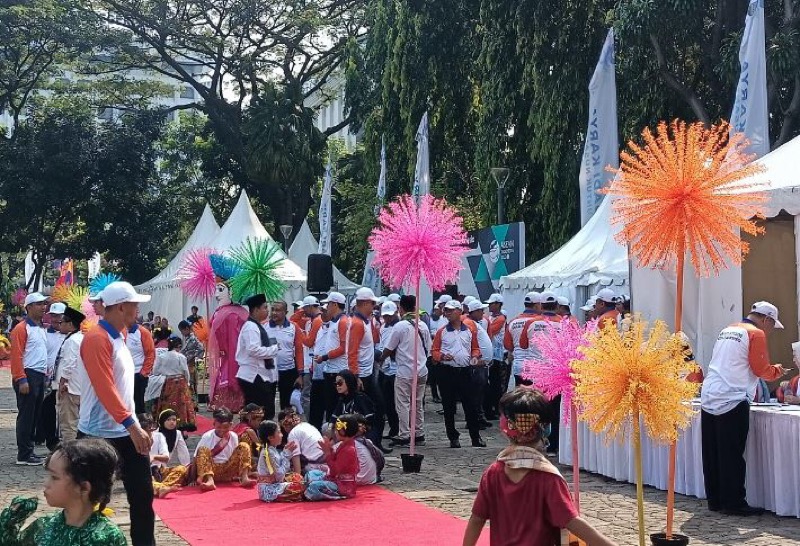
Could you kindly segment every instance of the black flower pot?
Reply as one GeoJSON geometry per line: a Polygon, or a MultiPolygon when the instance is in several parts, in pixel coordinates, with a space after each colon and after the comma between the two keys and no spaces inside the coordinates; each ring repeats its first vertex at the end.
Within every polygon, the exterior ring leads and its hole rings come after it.
{"type": "Polygon", "coordinates": [[[410,455],[412,454],[401,454],[401,458],[402,468],[403,472],[408,473],[419,473],[421,469],[421,465],[424,457],[424,455],[418,454],[410,455]]]}
{"type": "Polygon", "coordinates": [[[689,537],[681,534],[673,533],[672,538],[667,538],[666,533],[656,533],[650,535],[652,546],[687,546],[689,543],[689,537]]]}

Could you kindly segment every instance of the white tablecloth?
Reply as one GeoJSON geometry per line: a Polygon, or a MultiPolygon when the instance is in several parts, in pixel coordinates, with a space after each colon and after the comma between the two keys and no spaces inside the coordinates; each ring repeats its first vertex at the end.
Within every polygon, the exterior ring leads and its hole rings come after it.
{"type": "MultiPolygon", "coordinates": [[[[800,517],[800,406],[752,406],[750,414],[750,428],[746,449],[747,471],[746,486],[748,503],[752,506],[762,507],[782,516],[800,517]]],[[[635,483],[635,470],[632,445],[629,438],[623,445],[616,442],[607,443],[604,436],[593,434],[583,422],[578,423],[580,467],[620,481],[635,483]]],[[[705,498],[702,464],[701,432],[699,408],[691,424],[682,434],[677,445],[676,478],[675,489],[677,493],[705,498]]],[[[662,490],[667,490],[668,457],[669,446],[654,443],[643,433],[642,457],[644,483],[662,490]]],[[[559,463],[572,465],[570,425],[561,424],[559,442],[559,463]]]]}

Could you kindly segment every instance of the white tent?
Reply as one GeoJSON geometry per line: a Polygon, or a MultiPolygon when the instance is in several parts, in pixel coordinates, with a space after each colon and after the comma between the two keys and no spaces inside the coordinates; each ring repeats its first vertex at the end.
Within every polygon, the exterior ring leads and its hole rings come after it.
{"type": "Polygon", "coordinates": [[[203,247],[210,247],[213,239],[219,233],[220,229],[209,206],[206,205],[200,219],[189,238],[181,249],[161,272],[153,278],[137,287],[138,291],[153,295],[151,301],[140,306],[140,310],[144,314],[151,310],[157,315],[166,316],[175,329],[176,323],[183,317],[188,316],[191,305],[198,305],[204,314],[204,302],[194,301],[189,301],[178,286],[177,274],[186,255],[190,250],[203,247]]]}
{"type": "MultiPolygon", "coordinates": [[[[797,320],[800,304],[797,281],[800,276],[797,258],[800,254],[800,215],[800,175],[797,168],[797,158],[800,153],[800,136],[756,161],[766,170],[756,178],[769,181],[769,200],[765,208],[765,235],[747,239],[750,243],[750,253],[745,259],[743,267],[733,267],[710,279],[697,279],[691,265],[687,264],[685,271],[683,329],[695,343],[695,353],[699,362],[708,363],[716,336],[722,328],[742,318],[744,306],[759,300],[768,300],[779,306],[781,320],[787,329],[773,332],[770,343],[773,360],[788,364],[792,359],[788,344],[797,340],[797,320]]],[[[666,272],[633,268],[631,280],[632,302],[634,309],[648,319],[661,318],[673,326],[676,276],[674,271],[666,272]]]]}
{"type": "Polygon", "coordinates": [[[500,288],[505,297],[505,307],[511,315],[522,311],[525,292],[549,290],[570,299],[574,314],[589,295],[595,293],[604,286],[612,285],[617,293],[628,293],[628,250],[614,239],[617,229],[611,226],[611,198],[606,198],[589,221],[576,235],[560,248],[544,258],[515,273],[500,278],[500,288]]]}
{"type": "MultiPolygon", "coordinates": [[[[307,266],[308,256],[318,252],[318,242],[314,236],[306,220],[304,220],[300,229],[290,247],[288,253],[289,259],[295,263],[303,266],[307,266]]],[[[347,295],[355,293],[359,286],[348,279],[335,266],[333,270],[334,285],[339,292],[347,295]]]]}
{"type": "MultiPolygon", "coordinates": [[[[235,207],[227,220],[209,246],[227,254],[233,249],[239,246],[248,238],[268,239],[272,241],[272,238],[260,222],[250,204],[247,194],[243,190],[235,207]]],[[[283,251],[279,250],[279,255],[285,259],[278,270],[278,274],[286,284],[286,291],[283,298],[289,303],[302,299],[307,275],[304,269],[292,261],[283,251]]]]}

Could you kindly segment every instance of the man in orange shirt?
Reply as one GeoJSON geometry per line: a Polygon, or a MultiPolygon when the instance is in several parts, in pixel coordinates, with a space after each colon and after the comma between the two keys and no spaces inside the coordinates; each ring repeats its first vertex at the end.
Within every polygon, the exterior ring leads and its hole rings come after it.
{"type": "Polygon", "coordinates": [[[344,295],[338,292],[330,292],[327,298],[320,302],[327,305],[326,313],[330,320],[330,331],[325,337],[325,345],[321,349],[320,354],[315,355],[315,364],[324,366],[325,392],[325,408],[328,416],[332,416],[338,400],[335,382],[337,374],[348,368],[354,375],[358,375],[358,365],[356,361],[350,361],[347,352],[350,324],[350,319],[344,312],[346,305],[346,299],[344,295]]]}
{"type": "Polygon", "coordinates": [[[507,317],[502,310],[504,299],[500,293],[493,293],[485,303],[488,304],[488,326],[487,331],[493,345],[493,355],[489,370],[488,384],[484,399],[484,410],[486,419],[493,420],[499,418],[499,399],[508,387],[509,377],[509,366],[506,359],[506,352],[504,346],[504,341],[507,317]]]}
{"type": "Polygon", "coordinates": [[[44,395],[48,359],[46,331],[42,325],[42,320],[46,307],[46,297],[37,292],[26,295],[24,303],[27,317],[16,325],[11,332],[11,364],[12,382],[16,397],[18,412],[16,420],[17,465],[36,466],[43,464],[44,458],[34,454],[34,435],[44,395]]]}
{"type": "Polygon", "coordinates": [[[606,328],[610,321],[610,326],[617,327],[619,316],[619,312],[616,308],[618,299],[615,293],[610,288],[604,288],[599,291],[596,296],[595,309],[595,313],[598,318],[598,325],[600,329],[606,328]]]}

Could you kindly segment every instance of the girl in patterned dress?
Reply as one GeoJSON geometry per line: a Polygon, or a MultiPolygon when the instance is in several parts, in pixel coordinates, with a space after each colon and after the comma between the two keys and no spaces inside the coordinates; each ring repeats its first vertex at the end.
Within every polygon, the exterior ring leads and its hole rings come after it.
{"type": "Polygon", "coordinates": [[[296,446],[295,442],[289,442],[282,451],[277,451],[283,440],[283,435],[279,425],[273,421],[264,421],[259,426],[259,435],[262,447],[257,466],[258,476],[258,492],[260,500],[267,502],[289,502],[302,500],[303,486],[302,476],[291,471],[291,455],[296,446]]]}
{"type": "Polygon", "coordinates": [[[45,482],[44,495],[49,505],[64,510],[40,517],[21,530],[26,519],[36,510],[38,502],[36,498],[15,497],[10,507],[0,513],[0,546],[59,546],[70,545],[93,546],[125,546],[127,542],[121,530],[102,513],[110,499],[114,474],[118,459],[116,452],[106,441],[98,439],[82,439],[65,443],[48,458],[45,467],[48,473],[45,482]]]}

